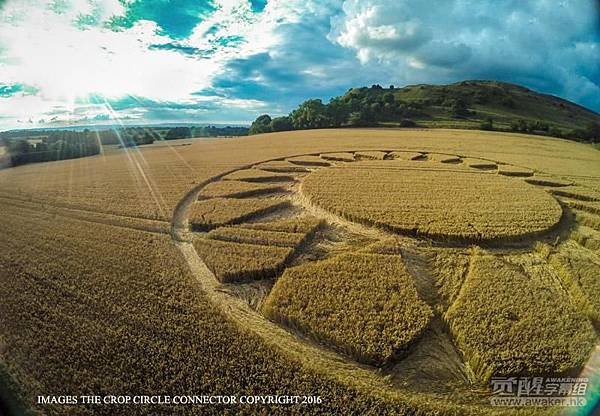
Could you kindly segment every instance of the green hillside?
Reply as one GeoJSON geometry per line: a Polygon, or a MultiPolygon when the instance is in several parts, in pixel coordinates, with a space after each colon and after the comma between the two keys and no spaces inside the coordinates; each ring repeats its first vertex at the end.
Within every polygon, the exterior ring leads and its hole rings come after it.
{"type": "Polygon", "coordinates": [[[271,119],[267,114],[260,117],[252,124],[251,133],[297,129],[336,127],[361,127],[368,126],[391,127],[435,127],[514,131],[555,136],[595,142],[600,142],[600,114],[558,97],[539,93],[518,85],[495,81],[465,81],[447,85],[413,85],[400,88],[384,88],[378,85],[351,89],[342,96],[333,98],[326,105],[319,100],[307,100],[287,116],[271,119]]]}

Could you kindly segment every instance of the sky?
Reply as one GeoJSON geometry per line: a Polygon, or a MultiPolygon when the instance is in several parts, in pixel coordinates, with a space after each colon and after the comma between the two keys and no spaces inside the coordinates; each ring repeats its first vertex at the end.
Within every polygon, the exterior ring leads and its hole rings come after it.
{"type": "Polygon", "coordinates": [[[0,0],[0,129],[50,127],[74,124],[145,124],[175,122],[247,124],[261,114],[284,115],[307,98],[329,99],[354,87],[375,84],[400,86],[421,83],[443,84],[468,79],[493,79],[521,84],[538,91],[558,95],[600,112],[600,22],[598,1],[586,0],[259,0],[0,0]]]}

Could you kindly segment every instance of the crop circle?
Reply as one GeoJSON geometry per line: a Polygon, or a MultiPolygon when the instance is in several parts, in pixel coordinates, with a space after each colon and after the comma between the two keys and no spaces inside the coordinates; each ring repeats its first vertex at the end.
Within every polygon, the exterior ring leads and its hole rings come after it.
{"type": "Polygon", "coordinates": [[[561,220],[562,208],[551,195],[520,180],[490,173],[476,172],[467,169],[443,170],[420,168],[405,168],[394,166],[392,162],[382,161],[378,162],[361,162],[318,170],[307,176],[302,185],[302,192],[315,204],[349,220],[380,227],[402,234],[438,239],[480,241],[514,239],[536,236],[552,229],[561,220]]]}

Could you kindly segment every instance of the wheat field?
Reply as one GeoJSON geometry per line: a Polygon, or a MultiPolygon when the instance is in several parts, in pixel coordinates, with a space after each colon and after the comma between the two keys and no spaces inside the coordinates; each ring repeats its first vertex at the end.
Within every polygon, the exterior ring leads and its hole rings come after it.
{"type": "MultiPolygon", "coordinates": [[[[600,239],[600,152],[582,144],[521,134],[452,130],[337,129],[286,132],[223,140],[197,140],[191,145],[124,149],[87,158],[27,165],[0,171],[0,316],[0,377],[8,387],[0,393],[17,413],[94,414],[99,408],[37,404],[35,394],[54,391],[56,385],[73,394],[179,394],[297,394],[323,397],[320,407],[206,407],[206,413],[313,414],[536,415],[558,414],[560,408],[491,408],[487,381],[494,376],[579,374],[598,344],[600,239]],[[441,387],[422,380],[442,376],[432,363],[456,369],[455,378],[441,387]],[[408,366],[415,382],[396,382],[408,366]],[[453,354],[433,354],[447,344],[453,346],[453,354]]],[[[103,414],[197,414],[197,407],[100,408],[103,414]]]]}

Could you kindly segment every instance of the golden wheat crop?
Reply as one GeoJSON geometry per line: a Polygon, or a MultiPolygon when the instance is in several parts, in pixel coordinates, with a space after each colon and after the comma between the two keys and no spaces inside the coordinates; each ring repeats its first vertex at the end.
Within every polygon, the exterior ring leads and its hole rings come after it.
{"type": "Polygon", "coordinates": [[[495,169],[497,168],[497,164],[495,162],[481,159],[471,158],[463,158],[462,163],[472,168],[481,169],[495,169]]]}
{"type": "Polygon", "coordinates": [[[593,202],[583,201],[576,199],[568,199],[566,200],[562,199],[563,202],[567,204],[571,208],[588,213],[594,215],[597,219],[600,215],[600,202],[593,202]]]}
{"type": "MultiPolygon", "coordinates": [[[[597,188],[600,175],[600,165],[597,154],[585,146],[577,146],[571,142],[533,138],[518,134],[447,130],[441,129],[417,131],[409,130],[332,129],[285,132],[252,137],[221,140],[199,140],[188,146],[179,146],[168,143],[163,147],[120,150],[89,158],[69,160],[46,164],[21,166],[17,169],[0,169],[0,193],[37,199],[42,202],[107,213],[153,219],[170,220],[173,209],[191,186],[227,170],[264,160],[298,154],[337,151],[341,149],[364,149],[365,143],[376,144],[382,149],[411,149],[416,154],[422,151],[461,154],[525,166],[544,173],[564,177],[571,176],[574,182],[597,188]],[[532,140],[539,144],[534,152],[530,151],[532,140]],[[503,145],[490,148],[490,140],[503,145]]],[[[402,156],[409,153],[397,152],[402,156]]]]}
{"type": "Polygon", "coordinates": [[[592,251],[597,252],[597,254],[600,254],[600,232],[592,228],[582,225],[578,225],[571,233],[570,237],[582,246],[592,251]]]}
{"type": "Polygon", "coordinates": [[[435,284],[438,293],[442,302],[438,305],[440,312],[445,312],[456,300],[469,270],[471,256],[470,252],[459,249],[441,249],[435,251],[431,264],[431,269],[435,280],[435,284]]]}
{"type": "Polygon", "coordinates": [[[383,160],[387,157],[387,153],[386,152],[378,151],[357,151],[359,152],[355,152],[355,157],[359,159],[383,160]]]}
{"type": "Polygon", "coordinates": [[[573,182],[562,179],[548,176],[540,175],[534,175],[536,176],[524,178],[525,182],[535,185],[541,186],[552,187],[560,187],[572,185],[573,182]]]}
{"type": "Polygon", "coordinates": [[[567,242],[560,247],[560,249],[549,257],[549,262],[558,272],[574,301],[579,307],[583,311],[596,323],[600,324],[600,259],[592,254],[580,249],[574,242],[567,242]]]}
{"type": "Polygon", "coordinates": [[[303,166],[286,161],[273,161],[269,162],[263,163],[256,166],[257,168],[271,172],[288,173],[298,173],[307,172],[308,170],[306,166],[303,166]]]}
{"type": "Polygon", "coordinates": [[[445,315],[457,343],[478,379],[486,383],[491,376],[504,376],[520,374],[559,374],[579,367],[585,362],[596,341],[596,335],[590,323],[570,302],[568,297],[556,283],[537,273],[526,274],[521,265],[512,264],[500,257],[484,254],[474,255],[468,275],[454,303],[448,310],[445,315]]]}
{"type": "Polygon", "coordinates": [[[583,176],[579,175],[575,176],[571,176],[565,175],[564,179],[574,182],[570,184],[576,184],[598,192],[600,192],[600,181],[597,176],[593,174],[586,174],[583,176]]]}
{"type": "Polygon", "coordinates": [[[41,210],[48,214],[52,214],[58,217],[63,217],[85,221],[92,223],[104,224],[151,232],[168,234],[171,230],[171,224],[165,221],[154,220],[110,214],[78,209],[45,204],[37,201],[32,201],[28,199],[19,197],[10,197],[0,196],[0,202],[4,205],[16,208],[22,208],[26,210],[41,210]]]}
{"type": "Polygon", "coordinates": [[[558,196],[570,198],[575,199],[579,201],[590,202],[600,202],[600,193],[581,186],[567,186],[567,187],[555,189],[552,189],[552,193],[558,196]]]}
{"type": "Polygon", "coordinates": [[[489,175],[493,172],[474,170],[462,164],[444,164],[424,159],[405,160],[401,159],[394,159],[382,161],[368,160],[360,161],[360,163],[355,163],[347,168],[360,169],[372,169],[370,170],[381,169],[382,171],[393,170],[424,170],[429,171],[434,170],[448,172],[456,171],[461,172],[466,172],[484,175],[484,174],[489,175]]]}
{"type": "MultiPolygon", "coordinates": [[[[330,360],[341,364],[316,368],[314,355],[299,358],[292,346],[277,344],[277,333],[262,333],[231,318],[199,284],[167,233],[175,208],[194,187],[216,175],[269,160],[274,173],[249,168],[229,175],[225,179],[252,182],[292,181],[309,170],[283,160],[291,155],[316,154],[366,149],[405,149],[390,154],[398,160],[428,153],[468,155],[459,166],[420,161],[393,168],[405,173],[406,169],[444,171],[469,170],[468,158],[488,159],[536,171],[534,178],[557,178],[599,193],[600,154],[586,146],[563,141],[516,134],[445,130],[334,129],[286,132],[223,140],[192,140],[188,147],[166,142],[161,148],[109,149],[97,157],[23,166],[0,171],[0,381],[16,389],[25,408],[14,413],[23,414],[32,408],[40,414],[196,414],[198,407],[146,406],[127,407],[42,406],[36,403],[35,395],[59,390],[73,394],[146,394],[150,392],[204,394],[315,394],[324,397],[320,406],[202,408],[207,413],[283,412],[291,414],[416,414],[463,415],[554,414],[555,410],[491,408],[478,389],[474,399],[470,392],[456,400],[456,390],[428,393],[426,381],[416,387],[390,383],[390,388],[373,387],[371,381],[341,376],[338,367],[352,368],[350,360],[330,360]]],[[[537,265],[527,270],[551,270],[534,276],[509,260],[508,279],[500,266],[484,278],[468,273],[464,283],[452,264],[462,267],[463,261],[431,262],[443,308],[454,299],[453,329],[469,335],[457,342],[463,352],[484,351],[480,356],[465,354],[477,370],[491,362],[500,369],[522,368],[517,356],[528,362],[533,375],[584,361],[589,332],[578,316],[584,312],[592,319],[598,309],[596,279],[597,254],[570,241],[548,251],[549,265],[537,265]],[[548,285],[553,272],[568,291],[568,308],[556,284],[548,285]],[[438,267],[446,278],[436,275],[438,267]]],[[[572,207],[577,223],[599,230],[600,203],[559,196],[572,207]]],[[[243,229],[272,229],[283,232],[305,232],[293,219],[274,223],[243,224],[243,229]]],[[[570,237],[590,248],[595,240],[586,228],[575,228],[570,237]]],[[[386,261],[402,253],[401,245],[374,244],[372,250],[387,253],[386,261]]],[[[244,221],[233,198],[221,201],[233,222],[244,221]]],[[[332,235],[328,227],[323,246],[338,249],[345,235],[332,235]]],[[[439,191],[433,186],[421,183],[421,201],[439,191]]],[[[537,204],[539,193],[520,200],[524,211],[537,204]]],[[[204,238],[227,255],[230,243],[204,238]]],[[[513,182],[497,192],[512,200],[512,187],[522,189],[513,182]]],[[[244,257],[255,248],[237,258],[250,265],[261,257],[244,257]]],[[[488,193],[475,187],[470,198],[488,197],[488,193]]],[[[386,366],[375,376],[386,381],[391,373],[386,366]]],[[[209,247],[205,257],[225,262],[209,247]]],[[[488,177],[478,176],[492,191],[488,177]]],[[[391,174],[385,166],[377,175],[391,174]]],[[[514,228],[521,227],[518,215],[514,228]]],[[[372,291],[372,282],[363,292],[372,291]]]]}
{"type": "Polygon", "coordinates": [[[292,249],[288,247],[270,246],[222,241],[197,236],[194,240],[194,247],[205,263],[222,282],[243,281],[258,279],[264,279],[274,277],[282,271],[287,260],[293,253],[292,249]]]}
{"type": "Polygon", "coordinates": [[[270,278],[274,277],[281,272],[296,250],[312,237],[322,223],[319,219],[307,216],[302,218],[265,222],[249,223],[234,227],[222,227],[215,229],[204,236],[197,236],[194,240],[194,246],[201,257],[220,280],[224,282],[241,281],[270,278]]]}
{"type": "Polygon", "coordinates": [[[208,234],[208,238],[224,241],[242,243],[263,245],[285,247],[294,247],[302,243],[306,234],[297,232],[296,233],[251,229],[239,227],[222,227],[214,230],[208,234]]]}
{"type": "Polygon", "coordinates": [[[438,153],[428,153],[427,156],[428,160],[443,163],[459,163],[461,162],[461,158],[455,155],[442,154],[438,153]]]}
{"type": "Polygon", "coordinates": [[[318,166],[330,166],[331,164],[318,156],[314,156],[307,155],[309,156],[299,156],[285,159],[294,164],[311,167],[318,166]]]}
{"type": "Polygon", "coordinates": [[[208,230],[219,226],[239,223],[244,221],[253,217],[259,216],[289,205],[289,201],[273,198],[255,199],[217,198],[195,202],[192,206],[190,214],[190,221],[194,229],[199,230],[208,230]]]}
{"type": "Polygon", "coordinates": [[[425,157],[423,153],[419,152],[398,151],[394,151],[390,153],[390,156],[395,159],[404,160],[417,160],[422,159],[425,157]]]}
{"type": "Polygon", "coordinates": [[[295,178],[293,176],[280,173],[263,171],[258,169],[244,169],[242,170],[238,170],[223,177],[224,180],[235,180],[249,182],[284,182],[291,181],[295,178]]]}
{"type": "Polygon", "coordinates": [[[271,222],[260,222],[243,224],[245,228],[270,231],[274,231],[290,233],[296,233],[313,234],[324,222],[319,218],[308,216],[296,217],[298,218],[280,220],[271,222]]]}
{"type": "Polygon", "coordinates": [[[444,239],[490,240],[535,235],[554,227],[561,219],[562,209],[550,195],[529,185],[496,175],[454,171],[412,170],[386,169],[387,162],[357,162],[348,166],[323,169],[312,173],[304,179],[302,190],[315,204],[351,220],[381,227],[402,233],[444,239]],[[381,163],[377,168],[371,168],[369,163],[381,163]]]}
{"type": "Polygon", "coordinates": [[[600,231],[600,208],[599,206],[598,213],[599,215],[594,215],[584,211],[577,210],[577,209],[573,210],[577,223],[591,228],[597,230],[595,231],[600,231]]]}
{"type": "Polygon", "coordinates": [[[354,154],[349,152],[337,152],[333,153],[327,153],[321,154],[321,158],[328,160],[346,162],[351,162],[355,160],[354,154]]]}
{"type": "Polygon", "coordinates": [[[212,182],[202,189],[200,196],[207,198],[217,198],[221,197],[236,198],[242,198],[286,191],[284,187],[280,185],[272,184],[255,183],[231,180],[212,182]]]}
{"type": "MultiPolygon", "coordinates": [[[[6,389],[15,388],[14,396],[2,398],[16,401],[17,414],[28,414],[32,409],[38,413],[53,416],[68,414],[125,414],[135,416],[154,414],[197,415],[199,410],[196,406],[144,405],[128,407],[95,405],[92,410],[84,405],[40,405],[35,398],[37,392],[55,393],[58,389],[72,395],[107,394],[147,395],[158,389],[165,395],[195,394],[220,395],[225,387],[229,394],[268,394],[284,391],[327,398],[318,408],[329,414],[346,413],[351,410],[366,413],[370,411],[404,413],[416,410],[418,404],[385,400],[362,393],[308,370],[269,347],[259,338],[229,321],[198,287],[181,255],[167,236],[85,221],[47,213],[43,210],[11,206],[0,202],[2,213],[0,217],[0,343],[1,347],[0,376],[6,389]]],[[[290,405],[285,410],[298,414],[306,412],[306,406],[290,405]]],[[[232,406],[227,409],[234,413],[248,412],[248,406],[232,406]]],[[[222,409],[217,409],[207,414],[220,414],[222,409]]]]}
{"type": "Polygon", "coordinates": [[[263,307],[264,313],[272,319],[298,329],[319,340],[363,362],[382,364],[404,353],[426,327],[432,314],[431,309],[419,297],[412,279],[408,274],[401,259],[376,254],[347,254],[323,261],[288,269],[275,285],[263,307]]]}
{"type": "Polygon", "coordinates": [[[533,176],[534,172],[530,169],[517,166],[504,164],[498,166],[498,173],[505,176],[524,177],[528,177],[533,176]]]}
{"type": "Polygon", "coordinates": [[[360,251],[365,253],[378,254],[397,255],[401,256],[405,243],[402,237],[398,236],[392,236],[377,241],[366,246],[360,251]]]}

